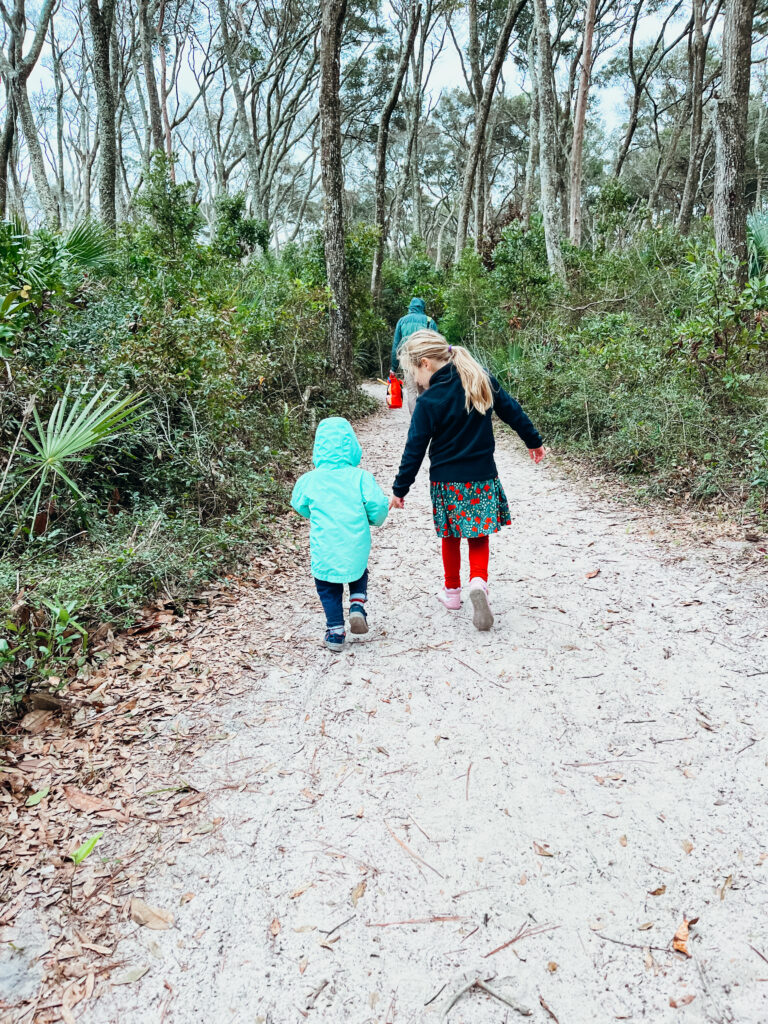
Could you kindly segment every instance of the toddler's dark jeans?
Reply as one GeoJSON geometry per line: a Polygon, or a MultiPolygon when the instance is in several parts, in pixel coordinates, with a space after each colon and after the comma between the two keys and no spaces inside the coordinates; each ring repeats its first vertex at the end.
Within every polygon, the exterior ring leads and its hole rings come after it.
{"type": "MultiPolygon", "coordinates": [[[[344,613],[343,606],[344,584],[320,580],[315,577],[315,583],[326,617],[327,628],[331,629],[344,628],[344,613]]],[[[349,583],[350,601],[354,602],[355,598],[365,600],[367,596],[368,576],[367,568],[363,575],[359,580],[349,583]]]]}

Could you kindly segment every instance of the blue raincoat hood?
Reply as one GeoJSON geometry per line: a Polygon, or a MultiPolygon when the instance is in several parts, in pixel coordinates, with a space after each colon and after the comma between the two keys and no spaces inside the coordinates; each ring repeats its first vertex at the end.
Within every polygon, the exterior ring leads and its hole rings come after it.
{"type": "Polygon", "coordinates": [[[415,297],[413,297],[410,302],[409,307],[409,313],[416,313],[425,315],[425,303],[423,299],[415,297]]]}
{"type": "Polygon", "coordinates": [[[313,452],[313,463],[316,468],[326,467],[359,466],[362,456],[362,448],[350,423],[342,417],[329,417],[321,421],[317,427],[313,452]]]}

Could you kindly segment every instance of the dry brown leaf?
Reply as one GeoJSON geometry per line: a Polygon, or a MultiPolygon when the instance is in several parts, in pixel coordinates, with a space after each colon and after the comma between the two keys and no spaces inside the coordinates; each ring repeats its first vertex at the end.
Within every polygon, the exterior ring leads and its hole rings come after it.
{"type": "Polygon", "coordinates": [[[682,923],[675,933],[673,940],[673,949],[690,958],[691,954],[687,951],[687,943],[689,936],[689,921],[684,918],[682,923]]]}
{"type": "Polygon", "coordinates": [[[619,838],[619,842],[622,847],[626,847],[627,845],[627,835],[623,835],[619,838]]]}
{"type": "Polygon", "coordinates": [[[520,879],[519,884],[524,886],[527,882],[527,875],[523,874],[520,879]]]}
{"type": "Polygon", "coordinates": [[[353,905],[356,907],[359,900],[364,894],[366,890],[366,880],[362,879],[355,887],[352,891],[351,897],[353,905]]]}
{"type": "Polygon", "coordinates": [[[600,573],[600,569],[598,568],[587,573],[586,576],[587,579],[592,579],[597,577],[600,573]]]}
{"type": "Polygon", "coordinates": [[[290,899],[296,899],[303,895],[312,885],[309,884],[297,889],[290,895],[290,899]]]}
{"type": "Polygon", "coordinates": [[[172,669],[176,671],[186,667],[191,663],[191,656],[188,652],[184,652],[175,657],[172,662],[172,669]]]}
{"type": "Polygon", "coordinates": [[[358,818],[362,818],[364,814],[364,808],[360,807],[356,813],[356,817],[358,818]]]}
{"type": "Polygon", "coordinates": [[[269,929],[270,933],[274,938],[278,935],[281,929],[281,924],[278,918],[274,918],[271,923],[269,929]]]}
{"type": "Polygon", "coordinates": [[[647,969],[652,969],[654,965],[654,960],[651,951],[650,947],[644,947],[644,964],[647,969]]]}
{"type": "Polygon", "coordinates": [[[725,898],[725,894],[728,888],[730,888],[732,884],[732,875],[729,875],[725,880],[720,890],[720,899],[722,902],[725,898]]]}
{"type": "Polygon", "coordinates": [[[683,849],[686,854],[690,854],[694,847],[692,843],[688,840],[684,840],[681,845],[683,849]]]}
{"type": "Polygon", "coordinates": [[[164,930],[173,926],[174,918],[172,912],[150,906],[140,898],[132,897],[130,904],[130,916],[135,923],[153,930],[164,930]]]}
{"type": "Polygon", "coordinates": [[[695,994],[689,994],[677,1000],[670,998],[669,1003],[670,1007],[675,1008],[680,1008],[689,1004],[696,998],[695,994]]]}
{"type": "Polygon", "coordinates": [[[548,844],[539,844],[538,842],[534,841],[533,845],[535,853],[540,856],[547,857],[554,857],[553,853],[548,849],[548,844]]]}
{"type": "Polygon", "coordinates": [[[649,894],[656,897],[662,895],[666,892],[666,886],[662,885],[654,890],[650,891],[649,894]]]}
{"type": "Polygon", "coordinates": [[[308,965],[308,958],[303,958],[300,962],[299,966],[299,970],[300,974],[304,974],[308,965]]]}
{"type": "Polygon", "coordinates": [[[547,968],[550,973],[556,972],[558,968],[558,963],[551,961],[547,963],[547,968]]]}
{"type": "Polygon", "coordinates": [[[645,931],[649,930],[653,928],[654,924],[653,922],[647,922],[638,926],[638,930],[645,931]]]}
{"type": "Polygon", "coordinates": [[[180,899],[180,904],[182,905],[189,902],[194,898],[195,894],[192,892],[187,892],[182,895],[180,899]]]}
{"type": "Polygon", "coordinates": [[[20,724],[23,729],[33,735],[43,731],[53,720],[53,712],[44,710],[35,710],[27,713],[21,720],[20,724]]]}

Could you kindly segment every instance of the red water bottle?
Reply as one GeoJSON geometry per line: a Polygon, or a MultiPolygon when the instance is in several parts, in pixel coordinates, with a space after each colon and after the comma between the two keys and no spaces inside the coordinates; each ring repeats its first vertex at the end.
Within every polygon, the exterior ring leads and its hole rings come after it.
{"type": "Polygon", "coordinates": [[[401,381],[397,378],[393,372],[390,372],[387,387],[387,403],[390,408],[400,408],[403,406],[402,387],[401,381]]]}

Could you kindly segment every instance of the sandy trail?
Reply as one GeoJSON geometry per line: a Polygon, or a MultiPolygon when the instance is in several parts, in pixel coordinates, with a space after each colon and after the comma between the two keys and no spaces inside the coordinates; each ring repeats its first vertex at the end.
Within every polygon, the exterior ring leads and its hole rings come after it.
{"type": "MultiPolygon", "coordinates": [[[[211,795],[208,817],[221,822],[211,834],[176,849],[145,882],[144,899],[175,910],[176,928],[160,933],[127,925],[120,955],[150,970],[135,984],[110,988],[77,1019],[93,1022],[217,1022],[395,1024],[442,1019],[447,1005],[474,976],[531,1010],[533,1021],[579,1024],[617,1020],[762,1023],[768,1016],[768,945],[768,846],[766,712],[768,609],[765,566],[732,543],[699,548],[649,536],[647,513],[598,498],[551,466],[533,467],[518,440],[500,428],[498,462],[516,523],[492,540],[493,633],[474,632],[469,604],[453,615],[436,604],[440,565],[424,470],[402,512],[376,532],[371,565],[371,631],[337,656],[322,649],[322,618],[305,561],[306,531],[301,525],[296,567],[242,599],[227,648],[210,652],[211,663],[235,665],[253,684],[247,695],[219,707],[220,735],[201,756],[174,764],[177,774],[211,795]],[[690,960],[669,951],[684,916],[699,919],[688,945],[690,960]]],[[[368,467],[388,489],[402,449],[407,416],[384,412],[358,429],[368,467]]],[[[468,1024],[521,1020],[517,1012],[476,987],[459,998],[447,1019],[468,1024]]]]}

